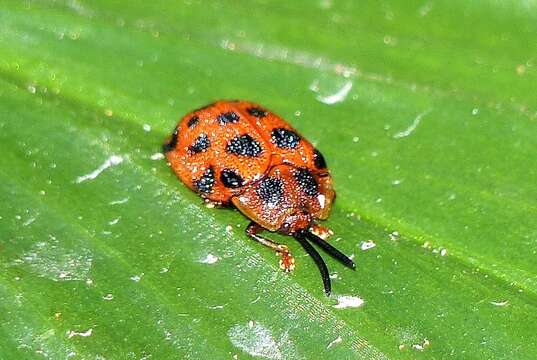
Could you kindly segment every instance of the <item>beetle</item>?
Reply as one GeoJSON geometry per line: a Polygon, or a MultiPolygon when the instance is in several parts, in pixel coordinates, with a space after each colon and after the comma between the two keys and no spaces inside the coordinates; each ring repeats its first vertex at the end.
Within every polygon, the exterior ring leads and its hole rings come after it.
{"type": "Polygon", "coordinates": [[[293,236],[313,259],[320,271],[327,297],[331,292],[331,284],[327,266],[311,243],[315,244],[346,266],[354,270],[356,266],[351,259],[324,240],[333,232],[315,222],[328,218],[335,196],[331,177],[324,157],[312,144],[298,133],[290,124],[277,115],[256,103],[239,100],[220,100],[188,113],[181,119],[163,145],[163,150],[172,169],[181,181],[207,201],[222,206],[233,206],[251,220],[245,232],[249,237],[274,250],[280,255],[280,268],[287,272],[295,268],[295,260],[286,245],[277,243],[261,235],[264,230],[293,236]]]}

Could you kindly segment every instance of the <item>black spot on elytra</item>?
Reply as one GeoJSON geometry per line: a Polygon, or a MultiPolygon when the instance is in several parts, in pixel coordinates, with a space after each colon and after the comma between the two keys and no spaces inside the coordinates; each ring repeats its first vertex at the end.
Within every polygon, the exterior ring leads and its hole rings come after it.
{"type": "Polygon", "coordinates": [[[193,144],[189,146],[189,152],[193,154],[195,154],[200,153],[205,151],[209,148],[211,143],[207,135],[205,134],[200,134],[196,139],[193,144]]]}
{"type": "Polygon", "coordinates": [[[283,128],[276,128],[272,130],[271,137],[271,141],[279,147],[287,149],[292,149],[297,147],[301,138],[298,134],[293,131],[283,128]]]}
{"type": "Polygon", "coordinates": [[[253,108],[248,108],[247,111],[250,115],[260,118],[261,118],[265,117],[268,113],[268,112],[262,109],[255,107],[251,107],[253,108]]]}
{"type": "Polygon", "coordinates": [[[244,181],[242,177],[233,170],[229,169],[223,169],[221,172],[220,179],[224,186],[228,188],[236,188],[241,187],[244,183],[244,181]]]}
{"type": "Polygon", "coordinates": [[[169,142],[163,144],[163,152],[168,152],[174,150],[177,145],[179,132],[178,129],[178,127],[176,127],[169,142]]]}
{"type": "Polygon", "coordinates": [[[256,191],[257,195],[267,204],[273,205],[277,205],[283,197],[284,193],[284,189],[282,180],[274,177],[265,177],[258,185],[256,191]]]}
{"type": "Polygon", "coordinates": [[[199,117],[197,116],[192,116],[188,121],[187,125],[189,128],[193,128],[194,127],[198,124],[199,120],[199,117]]]}
{"type": "Polygon", "coordinates": [[[212,190],[215,183],[214,171],[212,167],[209,167],[204,173],[198,180],[194,181],[194,185],[199,192],[204,193],[210,193],[212,190]]]}
{"type": "Polygon", "coordinates": [[[226,147],[226,151],[229,153],[242,156],[251,157],[258,157],[263,150],[259,142],[247,134],[243,135],[237,136],[230,140],[226,147]]]}
{"type": "Polygon", "coordinates": [[[299,168],[294,170],[294,177],[298,183],[299,187],[309,196],[315,196],[319,194],[318,186],[317,182],[309,170],[305,168],[299,168]]]}
{"type": "Polygon", "coordinates": [[[313,158],[315,167],[318,169],[325,169],[327,166],[326,162],[323,155],[316,149],[314,149],[313,158]]]}
{"type": "Polygon", "coordinates": [[[240,118],[239,115],[234,112],[228,112],[218,115],[217,119],[221,125],[222,124],[234,123],[238,122],[240,118]]]}

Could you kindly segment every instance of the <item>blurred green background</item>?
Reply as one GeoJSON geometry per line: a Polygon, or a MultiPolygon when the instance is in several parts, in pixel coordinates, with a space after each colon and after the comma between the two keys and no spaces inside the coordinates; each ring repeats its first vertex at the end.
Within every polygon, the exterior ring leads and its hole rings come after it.
{"type": "Polygon", "coordinates": [[[537,352],[537,220],[537,21],[536,1],[313,1],[123,1],[3,1],[0,13],[0,359],[249,359],[534,359],[537,352]],[[327,225],[335,231],[332,243],[355,259],[356,273],[325,257],[333,277],[333,295],[325,298],[316,266],[293,239],[272,235],[274,239],[288,243],[297,258],[297,271],[286,275],[278,269],[278,256],[243,235],[248,221],[236,210],[211,209],[177,180],[159,153],[161,144],[182,114],[220,98],[254,100],[284,117],[323,152],[332,171],[338,197],[327,225]]]}

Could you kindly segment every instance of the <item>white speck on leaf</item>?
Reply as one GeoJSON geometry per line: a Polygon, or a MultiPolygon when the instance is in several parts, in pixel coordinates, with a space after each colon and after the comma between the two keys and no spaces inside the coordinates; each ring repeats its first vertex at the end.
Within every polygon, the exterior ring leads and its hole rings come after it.
{"type": "Polygon", "coordinates": [[[130,277],[131,280],[137,282],[139,282],[142,278],[144,275],[144,273],[139,274],[141,275],[134,275],[130,277]]]}
{"type": "Polygon", "coordinates": [[[430,346],[430,341],[428,339],[424,339],[422,344],[414,344],[413,343],[412,348],[419,351],[424,351],[426,348],[430,346]]]}
{"type": "Polygon", "coordinates": [[[164,154],[163,154],[159,152],[152,154],[150,158],[152,160],[161,160],[165,158],[164,154]]]}
{"type": "Polygon", "coordinates": [[[354,296],[349,296],[346,295],[342,296],[338,296],[337,301],[338,299],[338,304],[334,305],[334,308],[338,309],[351,308],[356,308],[360,307],[364,304],[364,300],[358,297],[354,296]]]}
{"type": "Polygon", "coordinates": [[[327,349],[329,349],[333,346],[337,344],[342,342],[342,340],[341,336],[338,336],[337,338],[332,341],[328,344],[327,349]]]}
{"type": "Polygon", "coordinates": [[[115,225],[120,221],[120,217],[117,218],[108,222],[109,225],[115,225]]]}
{"type": "Polygon", "coordinates": [[[376,245],[374,241],[372,240],[368,240],[364,242],[361,242],[360,246],[361,250],[365,251],[375,247],[376,245]]]}
{"type": "Polygon", "coordinates": [[[125,197],[127,198],[122,198],[124,199],[109,202],[109,205],[118,205],[126,203],[129,201],[129,197],[125,197]]]}
{"type": "Polygon", "coordinates": [[[393,36],[386,34],[383,38],[383,43],[387,45],[393,46],[397,45],[398,41],[396,40],[398,39],[393,36]]]}
{"type": "Polygon", "coordinates": [[[325,96],[318,94],[317,93],[316,99],[321,102],[325,104],[331,105],[344,101],[352,88],[353,84],[352,81],[348,80],[336,93],[329,95],[325,96]]]}
{"type": "Polygon", "coordinates": [[[31,217],[22,224],[23,226],[27,226],[33,223],[36,219],[36,217],[31,217]]]}
{"type": "Polygon", "coordinates": [[[76,332],[71,330],[67,332],[68,339],[69,338],[71,338],[75,336],[86,337],[88,337],[92,335],[93,329],[91,328],[86,331],[82,332],[76,332]]]}
{"type": "Polygon", "coordinates": [[[219,259],[218,257],[214,255],[209,253],[210,254],[207,254],[205,258],[200,260],[199,262],[201,263],[208,264],[212,264],[216,263],[219,259]]]}
{"type": "Polygon", "coordinates": [[[397,241],[399,239],[400,233],[399,235],[398,231],[393,231],[393,232],[389,234],[389,236],[390,240],[395,241],[397,241]]]}
{"type": "Polygon", "coordinates": [[[113,294],[109,293],[110,294],[107,294],[104,296],[103,297],[104,300],[110,301],[114,299],[114,298],[113,294]]]}
{"type": "Polygon", "coordinates": [[[90,173],[82,176],[77,177],[76,182],[77,183],[81,183],[88,180],[92,180],[96,178],[98,176],[105,170],[110,167],[118,165],[124,161],[123,157],[116,155],[112,155],[111,157],[107,159],[104,163],[97,168],[97,169],[90,173]]]}
{"type": "Polygon", "coordinates": [[[144,124],[143,126],[143,130],[146,132],[150,132],[151,130],[151,126],[148,124],[144,124]]]}
{"type": "Polygon", "coordinates": [[[489,303],[495,306],[501,307],[506,306],[509,304],[509,300],[504,300],[506,301],[492,301],[489,303]]]}
{"type": "Polygon", "coordinates": [[[411,125],[406,129],[393,135],[393,138],[397,139],[406,137],[413,133],[413,132],[421,122],[422,118],[431,112],[431,108],[417,115],[411,125]]]}

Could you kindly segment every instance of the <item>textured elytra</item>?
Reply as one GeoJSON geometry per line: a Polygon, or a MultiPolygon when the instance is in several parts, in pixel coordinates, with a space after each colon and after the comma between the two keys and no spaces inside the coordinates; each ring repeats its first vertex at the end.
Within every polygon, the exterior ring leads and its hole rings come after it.
{"type": "Polygon", "coordinates": [[[319,191],[319,186],[317,182],[311,172],[306,168],[299,168],[295,170],[293,175],[297,182],[299,186],[306,194],[310,196],[314,196],[318,195],[319,191]]]}
{"type": "Polygon", "coordinates": [[[223,185],[228,188],[237,188],[242,186],[244,182],[243,178],[235,171],[230,169],[223,169],[221,172],[220,179],[223,185]]]}
{"type": "Polygon", "coordinates": [[[258,118],[262,118],[266,116],[268,114],[267,111],[264,110],[260,108],[254,107],[250,107],[252,108],[248,108],[247,111],[249,114],[258,118]]]}
{"type": "Polygon", "coordinates": [[[212,167],[209,167],[204,173],[201,178],[195,181],[194,183],[197,190],[204,194],[209,193],[211,192],[215,183],[214,171],[212,167]]]}
{"type": "Polygon", "coordinates": [[[294,131],[283,128],[277,128],[272,131],[271,136],[271,141],[277,146],[281,148],[290,149],[296,148],[298,145],[300,140],[300,136],[294,131]]]}
{"type": "Polygon", "coordinates": [[[334,195],[329,174],[323,157],[307,140],[303,138],[283,119],[259,105],[244,101],[218,101],[213,104],[185,115],[177,127],[178,133],[176,145],[166,156],[172,168],[183,182],[206,199],[218,203],[235,205],[246,216],[270,230],[279,230],[287,222],[286,234],[297,226],[301,229],[309,223],[309,219],[324,219],[328,216],[334,195]],[[198,121],[193,127],[189,127],[192,117],[198,117],[198,121]],[[296,216],[292,219],[287,217],[296,216]]]}
{"type": "Polygon", "coordinates": [[[262,152],[262,148],[259,142],[251,137],[249,134],[245,134],[240,136],[235,137],[230,141],[226,147],[226,151],[231,154],[249,157],[256,157],[262,152]]]}
{"type": "Polygon", "coordinates": [[[314,160],[314,164],[317,169],[325,169],[327,166],[325,159],[321,152],[320,152],[316,149],[314,149],[313,160],[314,160]]]}
{"type": "Polygon", "coordinates": [[[187,126],[190,128],[192,128],[197,125],[199,121],[199,117],[198,116],[194,116],[188,120],[187,126]]]}
{"type": "Polygon", "coordinates": [[[211,143],[207,135],[208,134],[200,134],[195,140],[193,144],[189,147],[189,151],[194,154],[200,153],[205,151],[210,147],[211,143]]]}
{"type": "Polygon", "coordinates": [[[218,115],[217,119],[220,124],[225,124],[238,122],[240,118],[238,114],[234,112],[227,112],[219,115],[218,115]]]}

